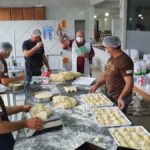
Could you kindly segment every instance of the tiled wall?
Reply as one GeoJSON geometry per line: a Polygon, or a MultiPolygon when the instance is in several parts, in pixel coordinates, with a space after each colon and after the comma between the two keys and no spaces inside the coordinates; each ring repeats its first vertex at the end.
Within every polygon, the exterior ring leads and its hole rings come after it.
{"type": "MultiPolygon", "coordinates": [[[[51,20],[47,20],[45,21],[1,21],[0,24],[0,42],[2,42],[6,41],[12,43],[13,47],[13,51],[9,59],[8,58],[8,62],[11,61],[11,56],[16,56],[19,60],[20,61],[22,66],[24,65],[24,62],[22,50],[22,45],[23,41],[29,39],[33,30],[38,28],[39,29],[42,31],[44,26],[50,26],[54,27],[55,31],[54,39],[50,40],[46,39],[45,41],[43,38],[43,34],[42,36],[42,40],[44,44],[46,54],[49,55],[55,55],[60,54],[60,53],[62,50],[60,44],[60,43],[56,34],[58,23],[61,21],[51,20]]],[[[70,37],[74,37],[74,21],[67,21],[68,23],[68,27],[66,31],[64,32],[68,33],[69,32],[70,37]]],[[[61,61],[60,58],[61,57],[58,57],[59,61],[61,61]]],[[[59,64],[61,63],[59,62],[58,62],[59,64]]],[[[51,65],[53,65],[52,62],[51,65]]]]}

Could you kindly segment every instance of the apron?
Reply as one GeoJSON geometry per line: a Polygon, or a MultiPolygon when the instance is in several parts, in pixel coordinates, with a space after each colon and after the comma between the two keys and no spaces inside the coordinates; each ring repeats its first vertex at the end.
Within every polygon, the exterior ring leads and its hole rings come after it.
{"type": "MultiPolygon", "coordinates": [[[[78,47],[76,41],[74,41],[72,45],[72,71],[76,72],[79,71],[82,73],[83,73],[88,76],[90,76],[90,67],[89,60],[90,59],[86,58],[79,56],[78,58],[78,52],[80,49],[80,47],[78,47]]],[[[90,53],[91,48],[90,43],[84,43],[86,44],[82,46],[82,49],[86,48],[88,54],[89,53],[90,53]]]]}
{"type": "Polygon", "coordinates": [[[41,76],[41,69],[43,65],[41,62],[42,61],[27,61],[25,62],[26,68],[26,81],[30,82],[32,78],[32,76],[41,76]]]}
{"type": "MultiPolygon", "coordinates": [[[[0,134],[0,149],[3,150],[13,150],[13,148],[15,141],[12,134],[10,133],[6,133],[4,134],[0,134]]],[[[1,116],[1,119],[4,121],[9,121],[6,110],[4,103],[0,95],[0,106],[4,114],[1,116]]]]}
{"type": "Polygon", "coordinates": [[[4,77],[8,78],[8,71],[7,64],[5,59],[2,59],[1,61],[4,67],[4,69],[3,73],[1,77],[6,78],[4,77]]]}

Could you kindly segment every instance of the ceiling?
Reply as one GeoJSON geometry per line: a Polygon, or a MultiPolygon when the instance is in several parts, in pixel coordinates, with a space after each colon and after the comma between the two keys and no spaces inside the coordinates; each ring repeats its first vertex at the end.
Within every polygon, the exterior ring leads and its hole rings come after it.
{"type": "MultiPolygon", "coordinates": [[[[44,5],[42,6],[52,5],[50,4],[55,5],[55,3],[60,3],[60,7],[63,3],[63,5],[72,5],[73,2],[75,4],[80,3],[81,0],[5,0],[0,0],[0,7],[24,7],[22,6],[26,7],[37,6],[44,5]]],[[[113,7],[117,7],[119,4],[119,0],[82,0],[83,1],[84,1],[86,5],[93,6],[97,7],[95,8],[100,8],[104,6],[105,8],[108,5],[112,5],[113,7]]]]}
{"type": "Polygon", "coordinates": [[[104,1],[95,5],[95,8],[119,8],[120,0],[104,0],[104,1]]]}
{"type": "MultiPolygon", "coordinates": [[[[61,5],[65,5],[69,6],[73,4],[77,4],[80,3],[81,0],[6,0],[0,0],[0,7],[25,7],[40,6],[44,6],[55,5],[53,6],[60,4],[61,7],[61,5]]],[[[85,3],[85,4],[90,6],[90,0],[83,0],[82,1],[86,2],[85,3]]]]}

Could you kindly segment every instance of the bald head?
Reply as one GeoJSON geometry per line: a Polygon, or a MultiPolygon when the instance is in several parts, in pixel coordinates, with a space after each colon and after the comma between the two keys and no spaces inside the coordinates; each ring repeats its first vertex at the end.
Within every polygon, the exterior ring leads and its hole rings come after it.
{"type": "Polygon", "coordinates": [[[78,31],[76,34],[76,40],[78,43],[82,43],[84,41],[84,37],[85,35],[83,31],[78,31]]]}
{"type": "Polygon", "coordinates": [[[80,37],[84,37],[84,35],[85,35],[83,31],[78,31],[76,34],[76,36],[80,37]]]}

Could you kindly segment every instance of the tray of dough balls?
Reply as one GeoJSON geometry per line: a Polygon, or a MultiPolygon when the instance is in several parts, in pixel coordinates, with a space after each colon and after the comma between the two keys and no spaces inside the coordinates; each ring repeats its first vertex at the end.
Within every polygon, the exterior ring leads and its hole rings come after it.
{"type": "Polygon", "coordinates": [[[81,97],[84,101],[89,107],[93,107],[106,106],[112,106],[113,104],[113,102],[109,99],[102,93],[92,93],[90,94],[85,94],[81,95],[81,97]]]}
{"type": "Polygon", "coordinates": [[[130,120],[121,112],[117,106],[109,106],[111,107],[106,107],[92,108],[91,110],[94,117],[97,123],[100,127],[110,127],[125,126],[130,125],[132,124],[130,120]]]}
{"type": "Polygon", "coordinates": [[[150,133],[142,126],[126,126],[128,127],[124,127],[110,128],[109,130],[111,134],[116,142],[118,146],[121,146],[129,148],[144,150],[150,150],[150,133]]]}
{"type": "Polygon", "coordinates": [[[36,91],[38,92],[34,92],[33,95],[33,100],[38,103],[47,102],[48,102],[52,99],[53,95],[52,92],[48,91],[36,91]]]}

